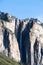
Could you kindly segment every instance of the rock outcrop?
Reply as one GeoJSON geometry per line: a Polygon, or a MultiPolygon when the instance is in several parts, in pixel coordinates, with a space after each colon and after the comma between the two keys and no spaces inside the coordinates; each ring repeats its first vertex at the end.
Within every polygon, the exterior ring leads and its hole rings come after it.
{"type": "Polygon", "coordinates": [[[25,19],[21,20],[16,18],[12,16],[7,13],[0,12],[0,53],[5,54],[5,55],[10,57],[11,58],[17,60],[15,61],[19,61],[24,64],[31,65],[43,65],[43,22],[42,24],[39,20],[31,18],[32,19],[25,19]]]}

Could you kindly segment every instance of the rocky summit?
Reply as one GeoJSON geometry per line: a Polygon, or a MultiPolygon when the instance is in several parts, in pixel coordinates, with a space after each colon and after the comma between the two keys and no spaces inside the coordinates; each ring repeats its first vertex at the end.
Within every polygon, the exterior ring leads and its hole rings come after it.
{"type": "Polygon", "coordinates": [[[28,65],[43,65],[43,23],[42,23],[37,19],[33,19],[35,18],[27,19],[29,18],[23,19],[21,20],[15,17],[8,14],[9,13],[0,12],[0,53],[1,53],[17,61],[17,62],[21,62],[21,64],[28,65]]]}

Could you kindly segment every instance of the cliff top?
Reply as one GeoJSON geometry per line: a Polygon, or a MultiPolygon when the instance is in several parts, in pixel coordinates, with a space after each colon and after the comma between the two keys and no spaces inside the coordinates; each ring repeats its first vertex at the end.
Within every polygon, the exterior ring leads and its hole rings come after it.
{"type": "MultiPolygon", "coordinates": [[[[1,19],[5,21],[9,21],[13,19],[17,19],[19,18],[14,17],[16,16],[12,16],[8,13],[5,13],[0,11],[0,19],[1,19]]],[[[30,20],[34,20],[35,22],[38,21],[41,23],[38,19],[30,18],[31,19],[28,18],[24,18],[26,19],[21,19],[22,22],[23,20],[24,22],[30,20]]],[[[20,20],[20,19],[19,19],[19,20],[20,20]]]]}

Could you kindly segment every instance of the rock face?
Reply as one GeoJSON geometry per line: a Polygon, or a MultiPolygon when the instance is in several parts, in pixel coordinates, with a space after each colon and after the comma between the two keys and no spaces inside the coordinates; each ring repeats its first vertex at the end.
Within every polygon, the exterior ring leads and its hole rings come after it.
{"type": "Polygon", "coordinates": [[[5,54],[5,55],[11,57],[9,58],[15,59],[15,60],[20,62],[25,65],[25,64],[30,65],[43,65],[43,22],[42,24],[39,20],[31,18],[32,19],[25,19],[21,20],[16,18],[12,16],[7,13],[0,12],[0,53],[5,54]]]}

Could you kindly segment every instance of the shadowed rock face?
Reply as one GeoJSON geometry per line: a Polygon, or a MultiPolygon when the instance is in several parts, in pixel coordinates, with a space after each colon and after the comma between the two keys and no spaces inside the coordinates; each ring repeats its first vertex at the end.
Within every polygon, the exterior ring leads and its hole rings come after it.
{"type": "Polygon", "coordinates": [[[27,19],[21,20],[16,18],[12,16],[7,13],[0,12],[0,53],[5,54],[5,55],[10,57],[11,58],[16,60],[17,61],[21,62],[21,64],[28,65],[43,65],[43,27],[42,23],[39,22],[39,20],[31,18],[32,19],[27,19]]]}

